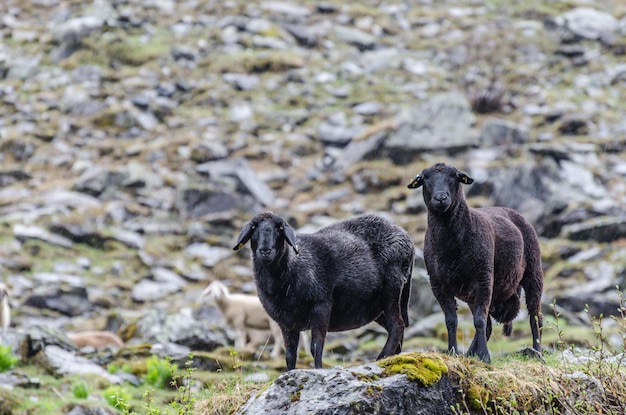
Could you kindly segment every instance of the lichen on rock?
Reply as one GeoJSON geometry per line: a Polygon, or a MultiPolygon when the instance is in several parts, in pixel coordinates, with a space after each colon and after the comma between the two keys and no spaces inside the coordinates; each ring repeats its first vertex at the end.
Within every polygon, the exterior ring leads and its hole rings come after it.
{"type": "Polygon", "coordinates": [[[448,373],[448,368],[441,357],[434,353],[410,352],[388,357],[377,362],[380,367],[384,368],[384,374],[388,376],[396,374],[405,374],[409,380],[420,382],[424,386],[432,386],[440,380],[443,374],[448,373]]]}

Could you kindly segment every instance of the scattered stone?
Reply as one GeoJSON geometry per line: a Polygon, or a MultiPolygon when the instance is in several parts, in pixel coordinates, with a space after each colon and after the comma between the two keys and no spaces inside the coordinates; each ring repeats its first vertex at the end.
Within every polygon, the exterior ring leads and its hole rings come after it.
{"type": "Polygon", "coordinates": [[[528,130],[525,126],[501,119],[495,118],[490,118],[485,121],[482,132],[481,142],[483,146],[495,146],[517,144],[523,144],[529,141],[529,134],[528,130]]]}
{"type": "Polygon", "coordinates": [[[266,206],[272,205],[275,197],[273,192],[269,186],[259,179],[257,174],[249,165],[245,159],[239,158],[238,159],[220,160],[201,164],[196,167],[196,171],[202,174],[207,174],[211,177],[227,176],[228,177],[237,177],[241,186],[244,188],[262,204],[266,206]]]}
{"type": "Polygon", "coordinates": [[[457,93],[448,93],[434,96],[427,101],[404,110],[396,120],[397,128],[385,142],[385,147],[390,157],[394,162],[402,164],[412,161],[414,157],[423,152],[441,150],[456,151],[478,145],[478,136],[471,131],[475,122],[475,118],[465,97],[457,93]]]}
{"type": "Polygon", "coordinates": [[[101,377],[114,384],[120,384],[124,382],[119,376],[109,373],[107,370],[85,358],[76,355],[55,345],[48,345],[35,359],[52,374],[59,376],[74,374],[77,375],[96,375],[101,377]]]}
{"type": "Polygon", "coordinates": [[[575,34],[583,38],[595,40],[606,34],[614,32],[619,29],[619,23],[615,17],[608,13],[586,7],[577,7],[562,16],[565,22],[565,27],[570,30],[575,34]]]}
{"type": "Polygon", "coordinates": [[[53,245],[57,245],[62,247],[69,248],[73,245],[72,241],[62,236],[53,234],[44,229],[37,226],[29,226],[20,224],[16,224],[13,228],[13,233],[16,238],[21,241],[32,239],[40,240],[53,245]]]}

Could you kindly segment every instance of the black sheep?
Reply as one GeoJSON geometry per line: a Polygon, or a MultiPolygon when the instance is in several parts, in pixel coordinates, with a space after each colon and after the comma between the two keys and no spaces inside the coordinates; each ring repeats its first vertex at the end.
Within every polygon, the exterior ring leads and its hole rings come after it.
{"type": "Polygon", "coordinates": [[[477,356],[484,361],[491,362],[487,344],[492,331],[491,317],[504,324],[503,335],[510,336],[512,329],[512,321],[519,313],[521,289],[524,289],[533,340],[533,348],[540,354],[542,321],[540,306],[543,284],[543,275],[538,237],[532,225],[513,209],[501,207],[474,208],[468,207],[460,184],[471,184],[474,180],[456,168],[440,163],[424,170],[409,183],[408,188],[423,187],[423,197],[428,210],[428,221],[424,244],[424,257],[433,292],[445,315],[449,352],[458,352],[456,336],[457,325],[456,298],[466,302],[472,310],[476,332],[467,354],[477,356]]]}
{"type": "Polygon", "coordinates": [[[374,320],[386,329],[388,337],[378,359],[400,353],[403,340],[404,327],[408,325],[408,305],[415,248],[406,231],[380,216],[364,215],[332,224],[314,233],[297,235],[283,218],[271,212],[259,213],[243,227],[234,249],[239,249],[250,239],[255,280],[259,297],[269,316],[279,324],[285,341],[287,371],[294,369],[300,331],[311,329],[311,350],[316,368],[322,367],[322,353],[327,332],[355,329],[374,320]]]}

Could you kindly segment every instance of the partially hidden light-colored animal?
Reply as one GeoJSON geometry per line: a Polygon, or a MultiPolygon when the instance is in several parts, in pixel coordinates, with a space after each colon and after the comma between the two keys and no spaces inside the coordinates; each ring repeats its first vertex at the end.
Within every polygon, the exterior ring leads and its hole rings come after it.
{"type": "Polygon", "coordinates": [[[10,293],[8,288],[5,283],[0,283],[0,328],[5,329],[9,328],[11,321],[10,297],[10,293]]]}
{"type": "Polygon", "coordinates": [[[461,185],[473,183],[473,178],[453,167],[438,163],[419,174],[409,183],[408,188],[423,187],[423,196],[427,209],[427,226],[424,243],[424,257],[433,292],[443,311],[448,334],[448,350],[457,354],[457,323],[456,298],[466,302],[473,314],[475,335],[467,351],[467,355],[473,355],[489,363],[491,358],[487,346],[492,330],[492,318],[503,324],[503,334],[510,337],[512,330],[512,322],[520,310],[521,289],[524,289],[533,341],[532,347],[539,355],[541,350],[542,315],[540,310],[543,284],[543,275],[540,249],[538,237],[533,227],[521,214],[510,208],[500,207],[470,208],[466,203],[461,185]]]}
{"type": "Polygon", "coordinates": [[[71,339],[75,343],[79,349],[84,347],[89,346],[99,349],[110,346],[120,348],[124,346],[123,340],[116,334],[112,332],[104,330],[86,330],[82,331],[70,332],[66,333],[67,337],[71,339]]]}
{"type": "Polygon", "coordinates": [[[273,337],[274,343],[271,356],[276,358],[280,353],[282,338],[281,332],[278,324],[271,319],[264,309],[258,297],[254,295],[235,293],[230,293],[229,289],[220,281],[212,281],[205,289],[200,296],[201,299],[206,298],[214,302],[221,314],[227,324],[235,329],[236,333],[235,344],[236,349],[241,350],[248,348],[252,348],[257,345],[259,336],[257,334],[258,330],[269,331],[273,337]]]}
{"type": "Polygon", "coordinates": [[[300,331],[311,329],[311,347],[315,368],[322,368],[322,354],[327,332],[350,330],[375,321],[388,332],[387,340],[378,357],[380,359],[401,352],[404,330],[408,322],[408,305],[415,248],[407,232],[381,216],[369,214],[337,222],[314,233],[296,235],[291,226],[280,216],[271,212],[264,212],[255,216],[242,228],[234,249],[238,250],[250,240],[255,281],[260,300],[271,318],[279,323],[285,343],[287,371],[295,368],[300,331]]]}

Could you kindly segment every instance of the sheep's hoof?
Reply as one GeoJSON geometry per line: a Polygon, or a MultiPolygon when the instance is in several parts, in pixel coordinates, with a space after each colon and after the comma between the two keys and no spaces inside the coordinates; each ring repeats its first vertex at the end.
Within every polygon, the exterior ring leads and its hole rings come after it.
{"type": "Polygon", "coordinates": [[[532,358],[542,361],[540,362],[545,362],[541,352],[533,348],[529,347],[524,347],[526,348],[521,349],[517,354],[525,357],[532,358]]]}
{"type": "Polygon", "coordinates": [[[490,364],[491,364],[491,361],[489,352],[484,352],[482,353],[474,351],[470,349],[471,350],[467,350],[466,357],[472,357],[477,358],[485,363],[490,364]]]}

